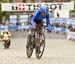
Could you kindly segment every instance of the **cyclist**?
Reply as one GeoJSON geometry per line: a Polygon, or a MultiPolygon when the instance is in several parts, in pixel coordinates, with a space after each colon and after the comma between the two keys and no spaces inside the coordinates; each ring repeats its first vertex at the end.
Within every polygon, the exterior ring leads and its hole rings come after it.
{"type": "Polygon", "coordinates": [[[47,5],[41,5],[39,9],[33,13],[32,17],[31,18],[31,22],[30,20],[31,25],[29,33],[30,35],[32,33],[34,28],[40,24],[43,25],[43,19],[47,18],[46,19],[47,22],[46,23],[47,28],[50,24],[50,17],[49,10],[47,5]]]}
{"type": "MultiPolygon", "coordinates": [[[[10,38],[9,39],[9,46],[10,44],[11,38],[10,40],[11,34],[8,29],[5,29],[1,34],[1,38],[4,39],[6,37],[10,38]]],[[[4,40],[3,43],[4,45],[4,40]]]]}
{"type": "MultiPolygon", "coordinates": [[[[46,26],[48,27],[50,24],[50,18],[49,9],[47,5],[41,5],[39,9],[34,12],[31,17],[30,24],[31,22],[31,28],[30,26],[29,34],[33,35],[31,34],[35,35],[33,33],[35,28],[39,25],[43,26],[44,24],[43,25],[43,20],[46,19],[46,26]]],[[[39,48],[38,52],[40,53],[41,52],[39,48]]],[[[34,45],[33,47],[35,47],[34,45]]]]}

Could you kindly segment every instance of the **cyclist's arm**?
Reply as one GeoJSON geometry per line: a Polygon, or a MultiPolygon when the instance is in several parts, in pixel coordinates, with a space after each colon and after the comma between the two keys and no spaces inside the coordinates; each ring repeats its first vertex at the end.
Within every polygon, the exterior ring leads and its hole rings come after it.
{"type": "Polygon", "coordinates": [[[50,17],[49,12],[46,16],[46,22],[47,20],[46,25],[46,26],[50,25],[50,17]]]}
{"type": "Polygon", "coordinates": [[[32,19],[31,17],[31,23],[33,27],[34,25],[34,20],[38,14],[39,12],[39,10],[37,10],[33,15],[32,19]]]}
{"type": "Polygon", "coordinates": [[[8,36],[11,37],[11,33],[9,32],[8,31],[8,36]]]}

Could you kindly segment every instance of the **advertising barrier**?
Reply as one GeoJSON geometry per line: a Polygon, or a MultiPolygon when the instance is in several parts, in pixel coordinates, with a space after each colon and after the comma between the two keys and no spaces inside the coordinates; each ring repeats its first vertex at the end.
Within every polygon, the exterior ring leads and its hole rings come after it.
{"type": "MultiPolygon", "coordinates": [[[[8,29],[12,30],[15,29],[13,30],[20,29],[29,29],[29,25],[15,25],[17,24],[13,25],[14,24],[4,25],[0,24],[0,30],[5,29],[3,28],[8,28],[8,29]]],[[[60,19],[55,18],[51,18],[51,22],[57,23],[58,21],[59,24],[65,22],[63,23],[68,24],[68,22],[73,24],[72,25],[74,24],[75,26],[74,21],[75,23],[75,18],[58,18],[60,19]]],[[[58,31],[63,33],[66,32],[64,33],[68,32],[68,29],[63,27],[50,26],[46,27],[46,29],[53,31],[58,31]]],[[[14,22],[14,21],[13,20],[13,22],[14,22]]]]}
{"type": "Polygon", "coordinates": [[[10,15],[9,19],[10,23],[16,23],[17,21],[17,15],[10,15]]]}
{"type": "Polygon", "coordinates": [[[67,34],[67,38],[68,40],[71,39],[75,39],[75,32],[73,32],[69,31],[67,34]]]}
{"type": "Polygon", "coordinates": [[[63,3],[35,3],[37,4],[33,3],[1,3],[1,11],[34,11],[38,9],[39,9],[40,6],[43,5],[43,4],[48,6],[49,8],[49,10],[74,10],[74,2],[65,2],[67,3],[61,2],[63,3]]]}
{"type": "Polygon", "coordinates": [[[68,31],[68,29],[66,28],[61,27],[49,26],[49,27],[45,29],[56,32],[58,31],[60,33],[67,33],[68,31]]]}
{"type": "Polygon", "coordinates": [[[18,25],[18,28],[16,29],[29,29],[29,25],[23,25],[25,26],[18,25]]]}
{"type": "Polygon", "coordinates": [[[20,22],[27,22],[28,20],[28,15],[20,15],[20,22]]]}
{"type": "Polygon", "coordinates": [[[70,24],[75,25],[75,18],[51,18],[50,21],[52,23],[57,23],[61,24],[62,23],[68,24],[72,23],[70,24]]]}

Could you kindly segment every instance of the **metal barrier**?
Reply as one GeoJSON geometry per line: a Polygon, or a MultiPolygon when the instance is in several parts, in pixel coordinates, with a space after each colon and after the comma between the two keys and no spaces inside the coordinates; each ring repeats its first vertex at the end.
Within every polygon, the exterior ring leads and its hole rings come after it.
{"type": "MultiPolygon", "coordinates": [[[[29,25],[12,25],[8,24],[10,25],[5,26],[7,25],[0,25],[0,31],[5,29],[6,28],[10,30],[15,30],[19,29],[17,30],[22,29],[29,29],[29,25]]],[[[67,28],[59,27],[51,26],[46,27],[47,30],[56,31],[63,32],[61,33],[67,32],[68,29],[67,28]]]]}

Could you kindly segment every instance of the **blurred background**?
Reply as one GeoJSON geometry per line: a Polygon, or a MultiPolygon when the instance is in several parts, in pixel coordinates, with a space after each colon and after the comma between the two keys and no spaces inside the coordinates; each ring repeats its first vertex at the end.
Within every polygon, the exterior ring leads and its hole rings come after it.
{"type": "MultiPolygon", "coordinates": [[[[66,33],[68,30],[73,31],[75,31],[75,0],[0,0],[0,30],[4,30],[2,29],[7,28],[10,30],[14,30],[19,31],[17,30],[22,30],[26,31],[24,30],[28,29],[30,20],[30,15],[33,14],[34,11],[35,11],[38,6],[37,3],[39,4],[46,3],[50,9],[51,16],[50,17],[51,26],[45,29],[49,29],[51,33],[52,31],[53,33],[53,31],[57,33],[60,32],[66,33]],[[26,6],[27,4],[31,6],[29,10],[26,10],[26,6]],[[32,9],[36,9],[34,10],[32,9]]],[[[45,19],[44,21],[46,21],[45,19]]]]}

